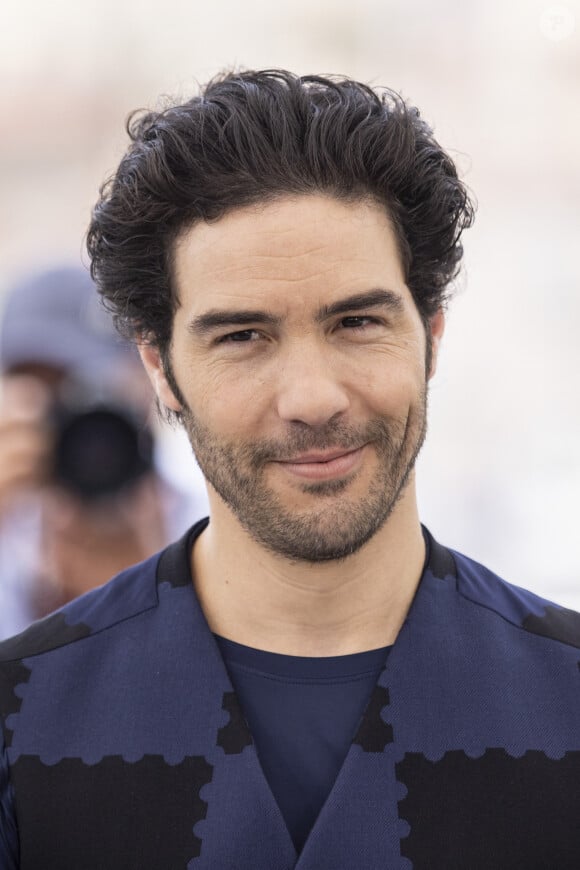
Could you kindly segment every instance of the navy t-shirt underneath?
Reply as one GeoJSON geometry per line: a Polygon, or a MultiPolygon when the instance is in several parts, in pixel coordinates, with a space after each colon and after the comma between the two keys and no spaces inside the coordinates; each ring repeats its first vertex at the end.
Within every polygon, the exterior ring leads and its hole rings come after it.
{"type": "Polygon", "coordinates": [[[284,818],[296,848],[299,853],[333,785],[356,731],[380,672],[384,666],[390,647],[350,655],[320,658],[280,655],[251,648],[215,636],[254,740],[263,771],[284,818]]]}

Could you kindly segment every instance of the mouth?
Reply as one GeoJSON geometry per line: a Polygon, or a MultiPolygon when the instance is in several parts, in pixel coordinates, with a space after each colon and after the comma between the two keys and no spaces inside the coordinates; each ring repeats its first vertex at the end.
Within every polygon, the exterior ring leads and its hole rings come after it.
{"type": "Polygon", "coordinates": [[[325,480],[343,476],[355,470],[361,460],[365,445],[357,448],[346,450],[342,448],[326,451],[314,451],[298,455],[290,460],[280,461],[275,463],[292,475],[311,480],[325,480]]]}

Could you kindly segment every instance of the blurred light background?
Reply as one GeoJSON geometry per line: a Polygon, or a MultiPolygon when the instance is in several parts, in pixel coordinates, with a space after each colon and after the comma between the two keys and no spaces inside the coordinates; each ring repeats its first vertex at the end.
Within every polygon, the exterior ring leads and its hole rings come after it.
{"type": "MultiPolygon", "coordinates": [[[[4,0],[0,38],[0,293],[22,272],[63,260],[84,258],[83,238],[99,185],[112,172],[125,147],[124,120],[132,108],[156,106],[161,95],[189,96],[195,86],[224,67],[285,67],[297,72],[341,73],[400,90],[435,127],[439,140],[452,154],[479,203],[476,225],[465,236],[466,266],[450,311],[440,368],[431,390],[431,426],[418,473],[422,519],[442,541],[475,557],[511,581],[580,610],[580,570],[577,562],[580,485],[580,345],[577,334],[580,317],[580,0],[554,4],[540,0],[357,0],[277,0],[217,0],[204,4],[190,0],[84,0],[4,0]]],[[[181,445],[175,452],[181,479],[189,461],[181,445]]]]}

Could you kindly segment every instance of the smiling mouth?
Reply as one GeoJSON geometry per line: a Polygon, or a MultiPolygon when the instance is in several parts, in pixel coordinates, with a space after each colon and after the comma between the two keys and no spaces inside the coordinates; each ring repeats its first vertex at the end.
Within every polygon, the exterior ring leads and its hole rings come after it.
{"type": "Polygon", "coordinates": [[[355,470],[360,463],[365,445],[351,450],[340,449],[332,451],[306,453],[292,459],[283,461],[276,461],[279,465],[292,475],[302,478],[313,480],[324,480],[343,476],[355,470]]]}

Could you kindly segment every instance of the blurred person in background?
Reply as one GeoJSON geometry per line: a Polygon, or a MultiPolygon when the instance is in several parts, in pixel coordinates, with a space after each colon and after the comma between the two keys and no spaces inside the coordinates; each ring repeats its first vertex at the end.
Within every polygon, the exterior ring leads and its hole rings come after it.
{"type": "Polygon", "coordinates": [[[176,536],[204,512],[203,496],[196,502],[167,483],[155,469],[155,434],[151,425],[152,392],[135,350],[117,336],[109,316],[101,305],[88,271],[73,266],[56,268],[29,277],[11,289],[0,317],[0,638],[15,633],[34,620],[101,583],[125,567],[148,556],[176,536]]]}

